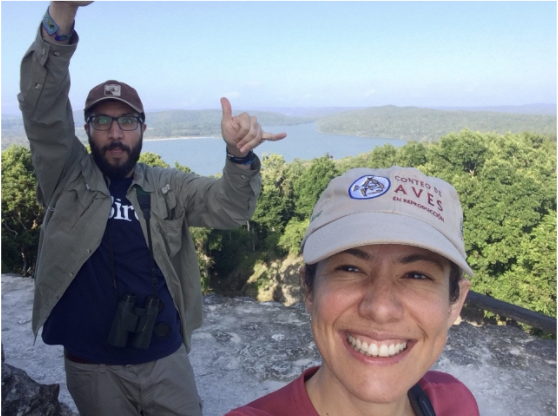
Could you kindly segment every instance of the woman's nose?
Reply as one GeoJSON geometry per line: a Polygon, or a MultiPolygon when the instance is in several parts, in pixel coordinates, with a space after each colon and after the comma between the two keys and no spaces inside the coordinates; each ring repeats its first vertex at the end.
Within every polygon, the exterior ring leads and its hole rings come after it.
{"type": "Polygon", "coordinates": [[[359,306],[359,313],[366,318],[381,324],[396,321],[403,316],[403,303],[401,299],[400,294],[396,285],[390,278],[379,276],[373,277],[365,284],[359,306]]]}

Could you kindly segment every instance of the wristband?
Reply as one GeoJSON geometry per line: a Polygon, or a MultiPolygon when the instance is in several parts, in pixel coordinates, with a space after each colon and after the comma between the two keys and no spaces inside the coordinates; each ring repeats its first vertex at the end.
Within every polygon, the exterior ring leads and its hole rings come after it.
{"type": "Polygon", "coordinates": [[[72,24],[71,31],[68,35],[62,34],[57,34],[60,29],[59,27],[49,14],[49,9],[48,7],[42,21],[42,25],[49,36],[55,35],[54,37],[56,41],[64,41],[69,39],[73,35],[74,31],[75,19],[72,24]]]}
{"type": "Polygon", "coordinates": [[[251,165],[256,159],[254,152],[251,150],[248,154],[242,157],[238,157],[231,154],[227,151],[227,159],[236,164],[251,165]]]}

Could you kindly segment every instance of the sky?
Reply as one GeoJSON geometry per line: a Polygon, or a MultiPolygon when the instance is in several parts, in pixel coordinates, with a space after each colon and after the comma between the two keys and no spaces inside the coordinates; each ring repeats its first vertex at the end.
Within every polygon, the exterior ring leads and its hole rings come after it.
{"type": "MultiPolygon", "coordinates": [[[[72,84],[70,98],[74,110],[82,110],[88,90],[109,78],[124,81],[137,89],[148,112],[169,109],[218,109],[220,96],[229,98],[233,108],[250,109],[296,107],[366,107],[388,105],[430,107],[464,107],[557,103],[557,3],[553,1],[451,2],[264,2],[98,1],[77,11],[75,27],[81,39],[70,65],[72,84]]],[[[1,1],[1,114],[18,114],[19,66],[23,55],[31,43],[49,2],[1,1]]]]}

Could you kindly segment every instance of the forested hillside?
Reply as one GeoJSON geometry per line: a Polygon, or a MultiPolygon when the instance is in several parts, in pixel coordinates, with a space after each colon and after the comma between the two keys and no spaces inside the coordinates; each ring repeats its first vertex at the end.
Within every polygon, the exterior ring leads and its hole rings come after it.
{"type": "Polygon", "coordinates": [[[358,110],[349,111],[324,117],[317,120],[317,127],[319,131],[329,133],[382,138],[394,138],[426,142],[436,141],[441,137],[452,132],[468,129],[484,133],[493,132],[504,134],[509,132],[514,133],[520,133],[526,131],[550,135],[556,138],[556,115],[513,114],[498,112],[474,111],[446,111],[414,107],[381,106],[358,110]]]}
{"type": "MultiPolygon", "coordinates": [[[[471,283],[475,291],[552,316],[556,317],[556,184],[556,142],[543,135],[532,133],[510,134],[482,134],[465,130],[446,135],[434,143],[410,142],[399,149],[389,145],[376,148],[371,152],[335,161],[327,155],[310,161],[296,160],[287,164],[280,155],[269,155],[262,159],[263,187],[254,216],[244,227],[231,231],[193,229],[204,290],[240,294],[256,269],[281,262],[287,255],[296,256],[313,206],[330,179],[353,167],[415,166],[428,175],[439,176],[454,185],[460,195],[464,212],[464,235],[469,263],[476,274],[471,283]]],[[[15,145],[2,154],[2,272],[32,273],[43,211],[34,198],[36,185],[28,149],[15,145]]],[[[144,154],[142,160],[151,164],[166,166],[155,154],[144,154]]],[[[255,286],[265,286],[269,277],[263,272],[255,282],[255,286]]],[[[187,172],[187,167],[177,166],[187,172]]]]}

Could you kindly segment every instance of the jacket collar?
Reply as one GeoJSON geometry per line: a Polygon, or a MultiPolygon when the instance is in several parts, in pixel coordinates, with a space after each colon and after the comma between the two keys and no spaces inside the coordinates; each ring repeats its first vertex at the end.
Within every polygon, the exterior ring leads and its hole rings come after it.
{"type": "MultiPolygon", "coordinates": [[[[89,190],[100,192],[110,197],[107,180],[95,162],[92,155],[89,155],[81,160],[82,170],[89,190]]],[[[154,188],[153,184],[148,178],[147,172],[149,167],[142,163],[137,163],[134,169],[133,179],[131,187],[137,185],[147,192],[153,192],[155,188],[154,188]]]]}
{"type": "Polygon", "coordinates": [[[146,192],[154,192],[155,188],[153,184],[149,179],[147,174],[149,167],[142,163],[137,163],[135,166],[133,175],[132,186],[137,185],[146,192]]]}

